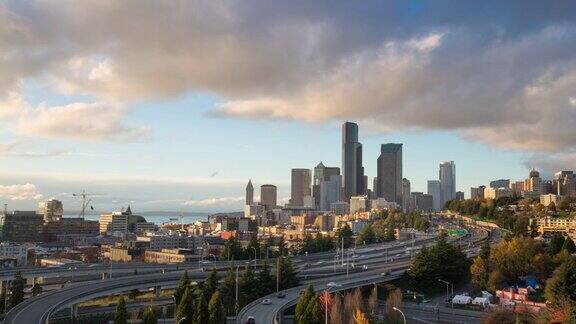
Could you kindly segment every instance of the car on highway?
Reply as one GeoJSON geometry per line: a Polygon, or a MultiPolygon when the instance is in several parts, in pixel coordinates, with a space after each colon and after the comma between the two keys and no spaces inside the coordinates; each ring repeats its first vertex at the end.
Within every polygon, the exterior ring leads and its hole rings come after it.
{"type": "Polygon", "coordinates": [[[271,300],[269,299],[264,299],[262,302],[263,305],[269,305],[271,304],[271,300]]]}
{"type": "Polygon", "coordinates": [[[329,282],[327,285],[327,287],[341,287],[342,285],[335,282],[329,282]]]}
{"type": "Polygon", "coordinates": [[[246,322],[246,324],[254,324],[256,323],[254,318],[253,316],[249,316],[246,322]]]}
{"type": "Polygon", "coordinates": [[[285,296],[286,296],[284,292],[278,292],[276,296],[278,298],[285,298],[285,296]]]}
{"type": "Polygon", "coordinates": [[[367,265],[363,265],[362,268],[363,271],[367,271],[368,270],[368,266],[367,265]]]}
{"type": "Polygon", "coordinates": [[[391,270],[387,270],[381,273],[382,276],[386,276],[391,274],[391,270]]]}

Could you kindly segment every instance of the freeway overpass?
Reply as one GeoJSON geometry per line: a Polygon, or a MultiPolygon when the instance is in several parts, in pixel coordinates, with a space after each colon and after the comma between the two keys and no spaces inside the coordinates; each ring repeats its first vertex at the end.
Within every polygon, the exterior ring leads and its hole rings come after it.
{"type": "MultiPolygon", "coordinates": [[[[70,307],[75,314],[76,305],[80,302],[103,296],[129,291],[133,289],[145,289],[153,287],[162,288],[168,288],[176,285],[183,271],[171,271],[173,272],[146,274],[120,278],[115,278],[96,282],[76,283],[62,289],[44,293],[25,301],[8,312],[5,319],[5,323],[15,324],[26,323],[46,323],[50,316],[59,310],[70,307]]],[[[435,238],[427,236],[416,240],[414,244],[410,241],[398,243],[394,242],[363,247],[356,249],[355,254],[357,259],[353,262],[358,266],[348,275],[365,275],[365,272],[359,272],[363,263],[367,264],[371,262],[382,263],[394,256],[398,262],[406,262],[408,256],[404,253],[407,245],[419,246],[431,243],[435,238]]],[[[321,274],[335,276],[333,264],[335,252],[328,252],[295,257],[296,262],[300,262],[300,268],[305,264],[310,264],[307,269],[302,270],[302,275],[316,278],[321,274]],[[319,260],[324,262],[318,264],[319,260]]],[[[196,269],[196,266],[191,266],[190,276],[192,280],[203,280],[206,274],[196,269]]],[[[341,263],[336,275],[344,273],[341,263]]]]}
{"type": "MultiPolygon", "coordinates": [[[[409,260],[398,258],[396,260],[388,263],[384,263],[383,267],[365,272],[351,274],[347,276],[340,275],[327,278],[316,279],[309,282],[313,284],[315,291],[327,290],[331,292],[350,289],[397,279],[403,274],[410,264],[409,260]],[[327,288],[327,282],[336,282],[342,286],[327,288]],[[393,270],[391,274],[387,275],[382,275],[384,269],[393,270]]],[[[286,296],[283,298],[278,298],[275,293],[263,297],[249,304],[240,311],[237,318],[237,323],[242,324],[246,323],[249,317],[254,317],[256,323],[282,323],[283,317],[283,312],[290,307],[296,304],[301,290],[306,288],[307,284],[284,291],[286,296]],[[264,299],[270,299],[273,303],[269,305],[261,304],[264,299]]],[[[487,238],[487,232],[483,230],[473,228],[469,237],[461,237],[451,240],[454,243],[476,246],[487,238]]],[[[473,257],[478,253],[478,249],[474,248],[468,252],[468,257],[473,257]]]]}

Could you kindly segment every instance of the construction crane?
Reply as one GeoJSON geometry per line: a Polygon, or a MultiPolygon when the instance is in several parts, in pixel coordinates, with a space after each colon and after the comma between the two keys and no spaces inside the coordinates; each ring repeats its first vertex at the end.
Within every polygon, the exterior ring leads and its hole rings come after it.
{"type": "MultiPolygon", "coordinates": [[[[80,217],[83,218],[85,217],[85,213],[86,209],[92,200],[92,199],[88,197],[98,196],[102,196],[102,194],[90,194],[85,192],[87,191],[83,190],[82,189],[82,193],[72,193],[73,197],[80,197],[81,201],[81,206],[80,217]]],[[[92,205],[91,208],[93,209],[92,205]]]]}

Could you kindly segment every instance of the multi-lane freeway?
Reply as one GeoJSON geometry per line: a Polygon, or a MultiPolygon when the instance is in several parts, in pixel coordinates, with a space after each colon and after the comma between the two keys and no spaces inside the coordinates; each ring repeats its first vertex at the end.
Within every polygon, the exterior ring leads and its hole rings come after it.
{"type": "MultiPolygon", "coordinates": [[[[383,269],[398,268],[402,273],[408,266],[411,254],[423,246],[433,244],[435,236],[425,235],[414,240],[371,245],[350,250],[336,261],[336,252],[327,252],[293,257],[294,262],[299,271],[303,282],[311,282],[320,287],[328,281],[340,280],[343,287],[352,287],[366,284],[366,280],[373,282],[389,280],[394,276],[382,276],[383,269]]],[[[74,308],[80,302],[103,296],[129,291],[133,289],[162,288],[175,287],[184,268],[189,269],[189,274],[192,279],[197,281],[205,279],[206,273],[198,269],[198,264],[185,265],[147,265],[146,270],[163,270],[167,271],[148,274],[139,274],[143,272],[138,266],[139,275],[95,281],[72,284],[64,288],[44,293],[25,301],[8,312],[4,322],[10,324],[29,323],[46,323],[50,316],[58,311],[69,307],[74,308]]],[[[275,308],[281,304],[275,304],[271,307],[265,307],[263,311],[255,311],[249,307],[242,310],[242,314],[257,314],[266,318],[257,322],[268,323],[267,319],[275,317],[282,308],[275,308]],[[272,317],[266,317],[273,313],[272,317]]],[[[223,270],[236,263],[224,262],[216,262],[205,266],[210,268],[219,266],[223,270]]],[[[113,266],[120,271],[133,271],[135,265],[113,266]]],[[[298,298],[290,293],[282,300],[288,304],[293,302],[298,298]]],[[[42,271],[35,273],[39,269],[28,269],[25,273],[43,276],[42,271]]],[[[102,271],[107,269],[101,266],[94,266],[94,271],[102,271]]],[[[92,271],[84,268],[91,266],[84,266],[82,271],[92,271]]],[[[251,306],[260,307],[258,303],[251,306]]]]}
{"type": "MultiPolygon", "coordinates": [[[[175,286],[182,272],[181,270],[162,273],[145,274],[120,278],[116,278],[99,281],[72,284],[62,289],[44,293],[27,300],[8,312],[4,323],[45,323],[50,316],[59,310],[76,305],[81,302],[102,296],[138,289],[145,289],[153,287],[169,288],[175,286]]],[[[294,258],[304,280],[326,275],[332,276],[340,274],[345,275],[347,269],[350,277],[358,273],[365,274],[361,265],[389,261],[392,257],[396,257],[398,261],[409,258],[405,253],[406,247],[413,243],[415,247],[434,242],[434,237],[424,236],[413,241],[388,243],[369,246],[356,249],[354,253],[345,253],[347,266],[342,267],[342,259],[338,260],[338,265],[334,274],[334,252],[313,254],[306,256],[299,256],[294,258]]],[[[190,265],[189,276],[195,280],[203,280],[207,274],[198,270],[197,265],[190,265]]],[[[223,269],[231,264],[226,262],[221,264],[217,263],[209,265],[222,265],[223,269]]]]}
{"type": "MultiPolygon", "coordinates": [[[[311,283],[316,291],[324,290],[328,289],[329,292],[350,289],[363,286],[397,279],[408,268],[410,256],[399,254],[393,254],[396,256],[393,261],[378,263],[379,266],[365,272],[358,272],[345,276],[341,275],[328,278],[321,278],[309,281],[305,284],[311,283]],[[340,286],[327,288],[327,282],[336,282],[340,286]],[[387,270],[393,270],[389,275],[387,270]]],[[[282,314],[284,310],[296,304],[300,291],[306,287],[306,284],[298,287],[285,291],[285,296],[279,299],[276,294],[271,294],[263,297],[251,303],[242,309],[237,318],[239,324],[247,323],[250,317],[254,318],[256,323],[281,323],[283,318],[282,314]],[[263,303],[264,298],[270,300],[271,304],[267,305],[263,303]]],[[[479,229],[472,229],[470,237],[456,239],[459,243],[465,246],[470,245],[468,256],[474,256],[477,252],[476,246],[482,241],[487,238],[487,232],[479,229]]],[[[414,245],[420,247],[427,243],[420,242],[414,245]]]]}

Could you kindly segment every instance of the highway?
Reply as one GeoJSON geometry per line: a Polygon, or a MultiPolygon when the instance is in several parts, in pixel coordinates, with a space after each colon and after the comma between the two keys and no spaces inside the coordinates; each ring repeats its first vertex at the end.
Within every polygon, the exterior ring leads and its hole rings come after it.
{"type": "MultiPolygon", "coordinates": [[[[75,283],[61,289],[44,293],[29,299],[9,311],[4,322],[13,324],[28,323],[45,323],[49,316],[60,310],[90,299],[136,289],[145,289],[157,286],[168,288],[176,285],[181,275],[182,270],[163,273],[144,274],[93,282],[75,283]]],[[[293,258],[298,265],[297,268],[301,268],[308,263],[310,267],[302,270],[302,275],[312,276],[322,274],[333,276],[331,272],[335,252],[326,252],[304,256],[298,256],[293,258]],[[324,260],[322,264],[312,264],[312,260],[317,262],[324,260]]],[[[356,249],[355,255],[368,263],[372,259],[383,260],[394,255],[404,253],[405,247],[413,242],[405,241],[400,243],[396,242],[369,246],[356,249]]],[[[197,265],[189,265],[189,274],[192,280],[201,280],[205,278],[206,273],[199,271],[197,265]]],[[[428,236],[416,240],[416,244],[429,244],[435,239],[428,236]]],[[[360,271],[360,261],[356,261],[355,269],[349,268],[351,274],[360,271]]],[[[230,262],[218,262],[207,266],[222,265],[224,269],[229,266],[230,262]]],[[[338,273],[343,273],[345,268],[340,267],[338,273]]],[[[247,261],[240,261],[243,265],[247,261]]],[[[185,268],[180,265],[179,269],[185,268]]]]}
{"type": "MultiPolygon", "coordinates": [[[[283,298],[277,298],[275,293],[263,297],[249,304],[241,310],[238,316],[238,323],[242,324],[247,322],[249,317],[254,317],[256,323],[282,323],[282,318],[281,314],[288,308],[295,305],[299,296],[300,291],[306,288],[308,283],[312,283],[316,292],[326,290],[328,282],[336,282],[342,286],[329,288],[329,292],[344,290],[360,287],[367,285],[398,279],[405,271],[408,268],[410,256],[403,255],[402,258],[396,258],[391,262],[381,264],[375,269],[370,269],[365,272],[358,272],[345,276],[341,275],[313,280],[301,286],[284,291],[286,296],[283,298]],[[273,304],[267,305],[261,304],[264,299],[270,299],[273,304]],[[393,270],[391,274],[386,276],[381,275],[386,270],[393,270]]],[[[469,256],[474,256],[477,252],[476,245],[487,237],[486,231],[478,229],[472,229],[471,236],[450,241],[454,242],[461,240],[464,245],[470,244],[472,248],[468,253],[469,256]]],[[[414,246],[420,246],[427,243],[420,242],[414,246]]],[[[357,267],[363,264],[359,261],[357,267]]]]}

